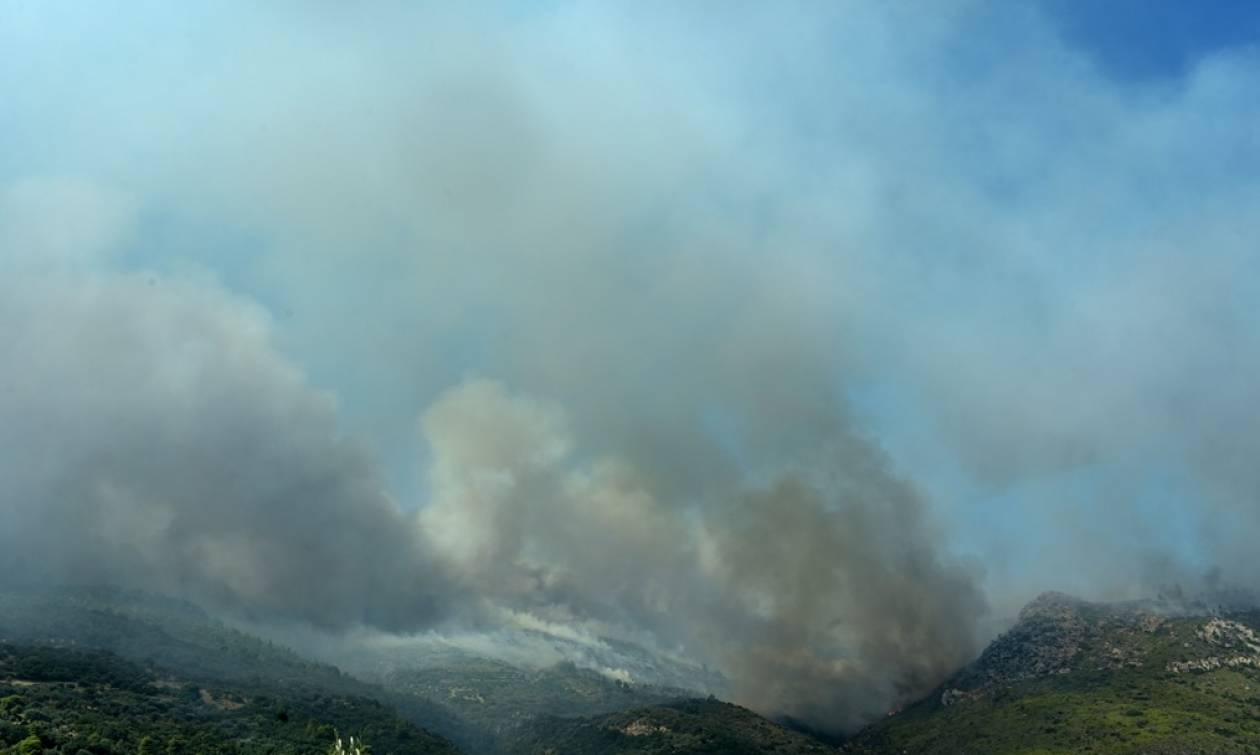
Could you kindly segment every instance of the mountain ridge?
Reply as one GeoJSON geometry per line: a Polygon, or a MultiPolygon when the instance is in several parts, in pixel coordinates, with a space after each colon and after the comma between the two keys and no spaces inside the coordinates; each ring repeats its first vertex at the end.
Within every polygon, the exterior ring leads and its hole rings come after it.
{"type": "Polygon", "coordinates": [[[1260,751],[1260,612],[1162,600],[1097,603],[1049,591],[1027,603],[1013,626],[989,644],[977,659],[949,677],[927,697],[856,734],[846,748],[853,753],[1001,753],[1032,752],[1093,753],[1241,753],[1260,751]]]}

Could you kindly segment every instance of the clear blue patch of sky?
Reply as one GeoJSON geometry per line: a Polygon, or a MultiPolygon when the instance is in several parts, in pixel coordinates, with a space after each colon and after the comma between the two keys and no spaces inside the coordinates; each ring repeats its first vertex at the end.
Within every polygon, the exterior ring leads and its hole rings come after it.
{"type": "Polygon", "coordinates": [[[1068,44],[1089,54],[1103,71],[1118,79],[1139,81],[1182,76],[1203,57],[1220,51],[1257,45],[1260,41],[1260,3],[1255,0],[1040,0],[1040,6],[1068,44]]]}

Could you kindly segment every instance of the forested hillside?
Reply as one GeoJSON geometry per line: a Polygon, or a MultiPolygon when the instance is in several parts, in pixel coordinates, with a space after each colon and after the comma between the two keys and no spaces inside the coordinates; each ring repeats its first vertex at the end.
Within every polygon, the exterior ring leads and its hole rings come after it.
{"type": "Polygon", "coordinates": [[[453,753],[455,748],[404,720],[380,703],[366,698],[289,689],[262,682],[227,683],[194,678],[170,669],[133,663],[106,651],[78,649],[64,644],[18,645],[0,642],[0,753],[112,754],[207,753],[239,755],[324,752],[333,742],[337,732],[351,733],[374,745],[379,753],[453,753]]]}
{"type": "Polygon", "coordinates": [[[320,753],[333,742],[335,732],[363,738],[380,753],[456,752],[452,744],[414,724],[382,700],[384,691],[350,678],[332,667],[305,660],[292,652],[223,625],[189,604],[142,594],[94,590],[12,591],[0,594],[0,741],[14,752],[97,753],[320,753]]]}

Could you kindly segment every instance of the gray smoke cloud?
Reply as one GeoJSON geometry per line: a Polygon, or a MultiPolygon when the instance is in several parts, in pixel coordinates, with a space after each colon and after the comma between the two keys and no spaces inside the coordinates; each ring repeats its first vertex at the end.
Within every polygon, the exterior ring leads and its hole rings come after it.
{"type": "Polygon", "coordinates": [[[580,464],[561,409],[508,393],[497,383],[477,379],[452,390],[426,412],[422,426],[433,451],[434,502],[420,514],[433,548],[447,554],[471,592],[553,624],[593,627],[601,634],[644,642],[714,664],[730,675],[737,698],[767,711],[790,714],[832,729],[851,727],[887,710],[891,703],[923,693],[975,651],[976,621],[986,610],[974,571],[943,554],[917,491],[888,471],[886,458],[868,442],[840,426],[815,438],[817,447],[775,478],[736,489],[731,480],[713,480],[729,492],[716,502],[669,497],[624,459],[602,457],[580,464]]]}
{"type": "Polygon", "coordinates": [[[116,271],[103,250],[126,235],[126,202],[78,184],[57,182],[14,189],[3,207],[7,228],[25,227],[7,256],[0,298],[0,360],[10,367],[3,382],[4,572],[9,578],[53,582],[105,581],[178,594],[257,620],[298,620],[329,629],[415,630],[465,622],[484,627],[519,617],[631,640],[713,664],[729,673],[739,700],[833,728],[855,726],[897,700],[922,692],[974,652],[974,622],[985,607],[972,573],[941,554],[917,492],[889,472],[883,454],[852,431],[839,397],[796,405],[817,387],[811,353],[764,341],[738,341],[746,360],[790,358],[804,380],[747,392],[740,376],[723,396],[724,367],[690,359],[689,369],[712,369],[704,391],[734,417],[799,443],[783,465],[702,463],[725,453],[685,415],[658,429],[699,450],[698,465],[674,464],[667,475],[641,471],[656,455],[584,454],[561,405],[511,393],[499,382],[471,378],[438,397],[419,422],[429,450],[429,503],[407,514],[388,496],[376,464],[338,428],[335,398],[317,390],[273,346],[267,313],[204,277],[116,271]],[[58,219],[74,210],[87,230],[67,232],[58,219]]]}
{"type": "Polygon", "coordinates": [[[0,8],[0,81],[13,157],[0,160],[0,556],[7,575],[46,580],[101,579],[176,593],[256,618],[392,630],[542,626],[620,638],[705,661],[732,677],[736,699],[828,729],[847,729],[926,689],[975,652],[988,605],[1005,614],[1043,587],[1125,598],[1204,574],[1243,586],[1260,584],[1251,554],[1260,523],[1254,455],[1255,290],[1257,65],[1247,50],[1208,55],[1175,81],[1130,86],[1110,79],[1031,7],[963,1],[916,9],[899,3],[739,5],[721,24],[683,7],[563,5],[519,11],[390,6],[369,12],[327,4],[94,10],[73,5],[0,8]]]}
{"type": "MultiPolygon", "coordinates": [[[[0,571],[10,580],[62,583],[110,582],[183,595],[248,615],[293,617],[333,629],[366,623],[401,630],[435,619],[442,601],[440,568],[428,559],[411,521],[387,495],[376,466],[355,443],[340,436],[333,397],[310,387],[299,369],[272,350],[266,313],[206,281],[160,279],[152,273],[112,273],[79,258],[71,270],[49,255],[26,256],[8,248],[0,284],[0,363],[6,366],[0,382],[0,475],[5,480],[0,511],[0,571]]],[[[43,253],[53,246],[87,255],[111,224],[92,219],[81,231],[62,224],[67,198],[81,199],[104,214],[106,207],[79,186],[40,187],[54,211],[41,218],[47,234],[31,233],[22,243],[43,253]]],[[[12,200],[0,215],[9,229],[37,218],[37,210],[22,203],[23,218],[14,218],[12,200]]]]}

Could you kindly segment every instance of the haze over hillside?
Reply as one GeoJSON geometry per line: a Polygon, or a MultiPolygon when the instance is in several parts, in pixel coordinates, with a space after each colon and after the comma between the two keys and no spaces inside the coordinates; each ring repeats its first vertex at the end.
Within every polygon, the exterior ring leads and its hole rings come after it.
{"type": "MultiPolygon", "coordinates": [[[[1046,588],[1106,601],[1178,593],[1188,600],[1248,600],[1260,586],[1256,382],[1260,366],[1260,140],[1260,13],[1240,4],[1194,4],[1194,12],[1078,2],[742,3],[717,8],[665,3],[382,4],[198,2],[107,5],[9,0],[0,14],[0,589],[39,593],[68,586],[118,588],[187,601],[217,618],[362,674],[365,683],[434,690],[432,654],[460,651],[527,688],[588,695],[573,715],[621,716],[602,702],[632,688],[644,708],[686,689],[839,737],[929,693],[977,656],[1018,608],[1046,588]]],[[[658,713],[683,722],[705,711],[743,721],[743,710],[701,706],[658,713]]],[[[753,715],[747,731],[779,742],[753,715]]]]}

